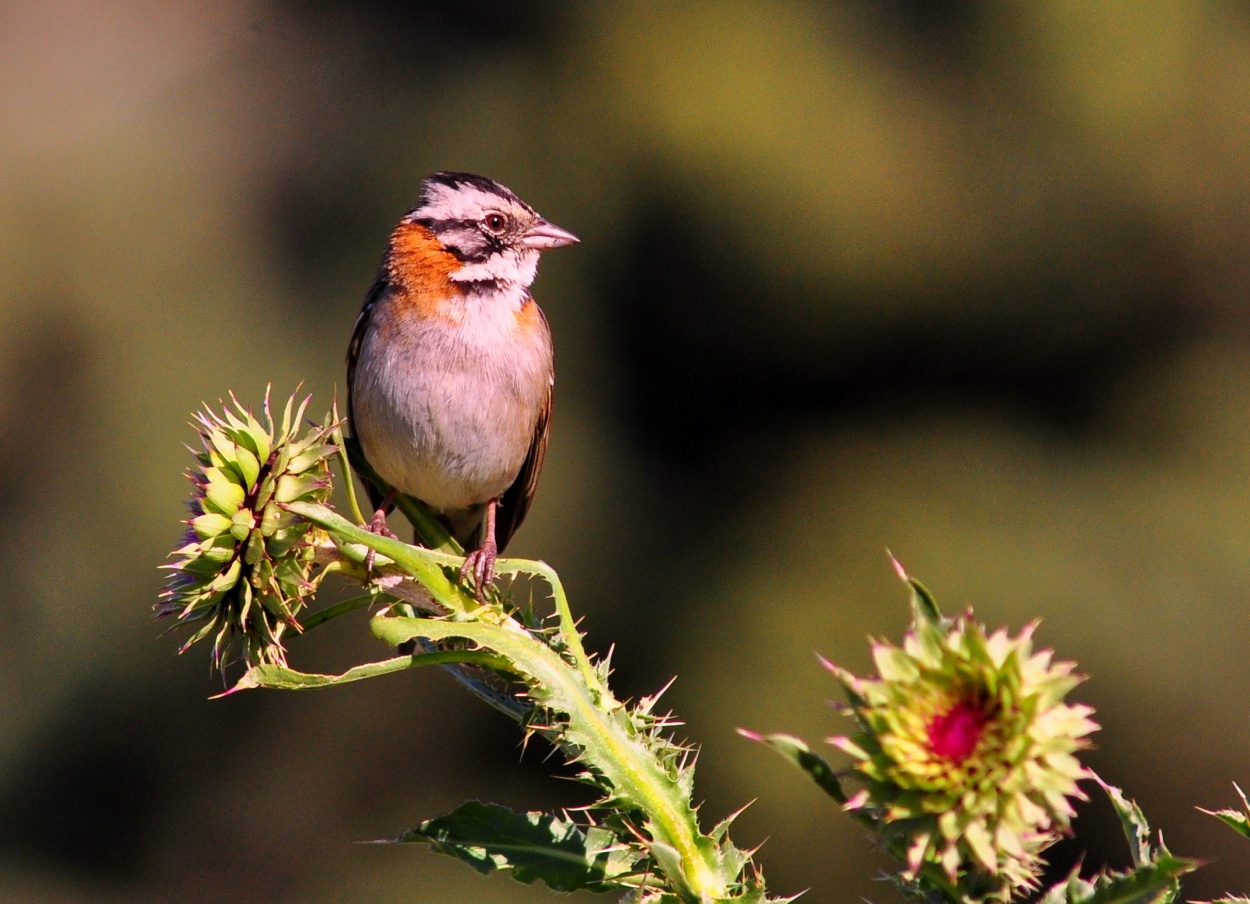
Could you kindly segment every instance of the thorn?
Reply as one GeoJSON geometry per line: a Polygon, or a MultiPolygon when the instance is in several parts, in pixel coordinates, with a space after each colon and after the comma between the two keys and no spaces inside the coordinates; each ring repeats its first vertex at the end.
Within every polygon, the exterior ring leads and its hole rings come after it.
{"type": "Polygon", "coordinates": [[[905,569],[891,551],[887,547],[886,553],[898,577],[905,583],[909,582],[909,577],[905,569]]]}
{"type": "Polygon", "coordinates": [[[659,700],[664,693],[671,688],[677,679],[677,675],[674,675],[661,687],[662,688],[648,699],[653,703],[659,700]]]}

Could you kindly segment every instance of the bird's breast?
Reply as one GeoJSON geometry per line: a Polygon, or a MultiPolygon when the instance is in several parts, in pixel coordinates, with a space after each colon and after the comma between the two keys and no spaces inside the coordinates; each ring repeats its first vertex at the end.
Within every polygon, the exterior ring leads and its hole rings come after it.
{"type": "Polygon", "coordinates": [[[551,339],[545,320],[533,300],[466,296],[439,308],[443,316],[417,316],[405,307],[416,302],[397,293],[379,301],[359,351],[352,386],[353,428],[373,468],[392,485],[442,511],[464,509],[499,497],[516,478],[532,442],[539,417],[551,388],[553,368],[551,339]]]}

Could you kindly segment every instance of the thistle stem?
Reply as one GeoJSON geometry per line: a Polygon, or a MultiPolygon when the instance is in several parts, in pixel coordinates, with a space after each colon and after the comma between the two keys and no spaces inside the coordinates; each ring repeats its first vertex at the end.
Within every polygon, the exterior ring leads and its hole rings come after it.
{"type": "Polygon", "coordinates": [[[532,634],[497,625],[377,616],[371,624],[375,636],[393,645],[417,638],[436,640],[455,638],[466,639],[511,661],[511,673],[524,677],[535,700],[564,714],[568,724],[564,731],[582,751],[582,760],[606,778],[617,795],[643,812],[653,840],[672,849],[677,855],[674,862],[656,858],[676,889],[685,889],[691,902],[713,901],[726,895],[726,884],[714,865],[715,853],[703,851],[705,842],[684,793],[645,747],[638,743],[623,725],[603,711],[595,693],[584,684],[577,670],[532,634]]]}
{"type": "Polygon", "coordinates": [[[376,601],[377,597],[373,594],[365,594],[333,605],[318,611],[302,619],[301,626],[304,633],[339,616],[364,607],[376,601]]]}
{"type": "Polygon", "coordinates": [[[620,705],[602,684],[583,647],[559,577],[546,563],[504,559],[497,565],[501,573],[526,573],[542,577],[550,586],[568,659],[497,608],[478,606],[458,585],[449,581],[443,567],[460,565],[461,559],[444,552],[420,549],[363,530],[322,505],[296,504],[290,510],[330,531],[339,543],[361,544],[387,557],[421,583],[441,603],[454,610],[451,620],[376,615],[371,624],[374,635],[394,646],[417,638],[435,641],[453,638],[466,639],[510,663],[503,671],[523,678],[536,702],[563,714],[568,721],[562,733],[581,754],[583,761],[606,779],[614,794],[646,814],[645,830],[651,834],[657,862],[676,889],[692,902],[713,901],[727,894],[726,882],[717,868],[714,842],[702,835],[687,795],[650,750],[635,737],[633,727],[610,715],[620,705]],[[672,853],[663,857],[661,847],[672,853]]]}
{"type": "Polygon", "coordinates": [[[359,506],[354,484],[351,466],[342,427],[343,422],[339,414],[336,396],[332,408],[332,417],[335,425],[332,438],[337,448],[336,453],[348,497],[350,509],[358,524],[365,524],[365,519],[359,506]]]}
{"type": "Polygon", "coordinates": [[[554,569],[541,560],[501,559],[496,561],[496,574],[511,574],[516,573],[536,575],[544,579],[550,588],[560,627],[561,636],[567,650],[588,688],[603,702],[612,699],[608,690],[602,683],[585,650],[580,633],[571,612],[562,583],[554,569]]]}

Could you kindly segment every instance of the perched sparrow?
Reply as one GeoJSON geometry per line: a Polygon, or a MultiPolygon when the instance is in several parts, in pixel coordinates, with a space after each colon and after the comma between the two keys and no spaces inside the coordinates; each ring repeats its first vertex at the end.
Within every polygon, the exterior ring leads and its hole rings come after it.
{"type": "MultiPolygon", "coordinates": [[[[529,510],[544,459],[552,412],[554,374],[552,341],[546,319],[529,292],[541,251],[577,243],[577,237],[545,220],[507,188],[485,177],[442,171],[424,179],[419,205],[402,218],[392,233],[378,277],[365,299],[347,353],[348,413],[351,428],[372,468],[395,489],[425,502],[468,552],[461,579],[472,577],[479,598],[493,580],[494,562],[529,510]]],[[[377,510],[372,523],[375,530],[385,530],[385,515],[392,501],[369,488],[377,510]]]]}

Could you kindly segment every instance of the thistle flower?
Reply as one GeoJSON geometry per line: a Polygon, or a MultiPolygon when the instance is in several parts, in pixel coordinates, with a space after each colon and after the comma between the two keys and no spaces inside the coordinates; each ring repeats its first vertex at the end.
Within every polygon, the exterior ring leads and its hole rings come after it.
{"type": "Polygon", "coordinates": [[[907,863],[902,879],[911,882],[923,871],[975,891],[971,898],[1007,900],[1014,889],[1036,888],[1041,852],[1067,831],[1074,812],[1069,798],[1085,799],[1076,782],[1091,775],[1073,755],[1088,744],[1086,736],[1097,729],[1090,706],[1063,704],[1063,697],[1081,681],[1070,662],[1052,662],[1050,651],[1032,652],[1033,623],[1012,639],[1003,629],[987,637],[969,613],[952,621],[919,609],[902,647],[874,641],[872,651],[880,678],[862,679],[828,663],[845,688],[858,732],[829,740],[854,759],[854,768],[866,786],[845,804],[877,827],[890,851],[907,863]]]}
{"type": "Polygon", "coordinates": [[[329,457],[337,450],[330,440],[336,425],[328,417],[323,424],[299,433],[308,398],[295,410],[295,396],[289,398],[279,427],[272,416],[267,391],[261,423],[233,397],[219,414],[207,408],[195,416],[204,451],[195,452],[197,466],[187,473],[194,487],[183,545],[171,553],[170,579],[155,610],[157,617],[175,616],[180,624],[198,628],[179,652],[208,636],[214,636],[213,664],[219,671],[237,645],[246,664],[286,663],[282,637],[287,628],[300,629],[295,617],[310,586],[313,544],[320,531],[285,510],[283,504],[295,501],[323,502],[330,493],[329,457]]]}

